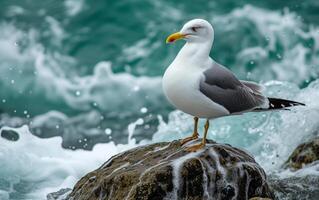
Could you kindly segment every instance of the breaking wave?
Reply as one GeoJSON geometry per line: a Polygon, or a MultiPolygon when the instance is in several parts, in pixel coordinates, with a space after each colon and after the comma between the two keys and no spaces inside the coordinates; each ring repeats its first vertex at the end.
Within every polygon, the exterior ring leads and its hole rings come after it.
{"type": "MultiPolygon", "coordinates": [[[[213,120],[208,137],[217,141],[244,148],[251,152],[266,171],[285,177],[298,174],[281,170],[281,166],[295,147],[302,142],[318,134],[319,119],[319,83],[318,79],[319,28],[314,24],[306,24],[297,13],[289,10],[272,10],[249,5],[234,8],[224,12],[212,12],[220,9],[217,4],[209,4],[206,12],[193,6],[194,12],[178,4],[157,2],[150,3],[143,13],[135,11],[136,5],[128,5],[133,7],[124,16],[128,15],[137,20],[128,24],[126,35],[120,35],[123,28],[111,23],[97,28],[94,20],[101,20],[100,24],[111,17],[100,14],[106,12],[100,2],[93,5],[86,1],[67,0],[57,6],[66,12],[53,14],[47,9],[37,12],[29,12],[24,5],[10,6],[0,20],[0,116],[0,199],[44,199],[46,194],[65,187],[72,187],[81,176],[100,165],[113,155],[130,148],[147,143],[172,140],[187,136],[192,130],[192,118],[172,108],[164,98],[161,88],[161,75],[181,45],[164,47],[164,36],[191,17],[201,17],[209,19],[214,24],[216,36],[212,56],[218,61],[228,66],[242,79],[248,79],[260,82],[265,86],[267,95],[275,97],[287,98],[306,103],[307,107],[297,107],[289,111],[262,113],[252,113],[213,120]],[[33,14],[43,19],[40,25],[34,23],[30,28],[18,22],[21,16],[29,16],[33,14]],[[96,7],[98,16],[87,23],[87,27],[83,27],[83,21],[94,16],[89,10],[96,7]],[[155,19],[149,19],[154,12],[160,15],[155,19]],[[140,24],[146,27],[137,34],[140,24]],[[108,37],[115,35],[113,40],[108,37]]],[[[309,173],[318,174],[318,167],[314,166],[298,172],[301,176],[309,173]]],[[[114,2],[115,11],[124,9],[114,2]]]]}

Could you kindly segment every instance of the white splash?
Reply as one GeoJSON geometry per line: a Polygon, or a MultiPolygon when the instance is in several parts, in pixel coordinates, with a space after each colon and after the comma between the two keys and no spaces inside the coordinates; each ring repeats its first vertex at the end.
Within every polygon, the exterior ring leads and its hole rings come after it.
{"type": "MultiPolygon", "coordinates": [[[[236,30],[243,30],[248,29],[253,30],[253,37],[259,41],[255,44],[251,41],[252,34],[247,38],[243,33],[242,41],[238,43],[240,52],[236,55],[236,67],[232,69],[242,77],[246,77],[247,70],[245,69],[248,64],[255,65],[249,72],[249,78],[258,81],[278,80],[283,81],[291,81],[299,84],[312,77],[316,77],[319,71],[319,60],[316,54],[319,48],[318,27],[311,27],[309,30],[304,28],[304,24],[302,20],[297,14],[286,9],[282,12],[268,10],[248,5],[246,5],[241,8],[237,8],[229,13],[211,18],[216,27],[221,27],[225,38],[220,38],[220,40],[226,39],[229,43],[229,35],[238,34],[236,30]],[[309,48],[306,43],[310,40],[313,40],[313,48],[309,48]],[[275,51],[276,55],[271,56],[275,51]]],[[[237,39],[238,37],[233,37],[237,39]]]]}
{"type": "MultiPolygon", "coordinates": [[[[9,141],[0,137],[0,169],[1,167],[0,173],[1,181],[10,181],[11,187],[15,184],[26,182],[31,182],[38,186],[25,193],[15,186],[15,189],[22,194],[24,199],[45,199],[47,194],[53,192],[57,191],[62,188],[71,187],[86,173],[98,167],[112,156],[127,149],[135,147],[135,145],[116,145],[112,142],[105,144],[99,144],[94,147],[92,151],[77,150],[75,151],[63,149],[61,146],[61,138],[57,137],[48,139],[41,139],[32,135],[29,131],[27,126],[23,126],[23,127],[15,129],[7,127],[2,127],[0,131],[5,130],[15,130],[19,135],[19,140],[15,142],[9,141]]],[[[1,199],[6,200],[9,195],[13,190],[2,191],[0,193],[1,199]]]]}
{"type": "Polygon", "coordinates": [[[132,138],[133,136],[134,131],[136,127],[136,126],[141,125],[145,122],[142,120],[144,119],[140,118],[138,119],[134,122],[130,124],[129,123],[128,130],[128,143],[129,145],[136,144],[136,142],[135,138],[132,138]]]}

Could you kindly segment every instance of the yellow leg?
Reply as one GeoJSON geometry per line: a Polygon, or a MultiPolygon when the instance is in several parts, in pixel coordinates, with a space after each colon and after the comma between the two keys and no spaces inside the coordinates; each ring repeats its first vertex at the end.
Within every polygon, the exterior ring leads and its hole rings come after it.
{"type": "Polygon", "coordinates": [[[186,151],[193,152],[194,152],[204,147],[205,147],[206,143],[206,139],[209,127],[209,120],[206,120],[206,122],[204,128],[205,128],[204,132],[204,136],[201,142],[201,143],[191,146],[186,148],[186,151]]]}
{"type": "Polygon", "coordinates": [[[192,140],[193,140],[197,139],[199,134],[198,133],[197,128],[198,130],[198,117],[194,117],[194,127],[193,134],[190,136],[185,138],[181,141],[181,145],[183,145],[188,142],[192,140]]]}

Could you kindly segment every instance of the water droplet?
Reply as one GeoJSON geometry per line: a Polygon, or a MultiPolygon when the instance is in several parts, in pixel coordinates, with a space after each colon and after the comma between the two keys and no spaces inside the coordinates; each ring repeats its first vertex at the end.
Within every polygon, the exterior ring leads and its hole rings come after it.
{"type": "Polygon", "coordinates": [[[138,91],[140,90],[140,87],[138,86],[134,86],[133,91],[137,92],[138,91]]]}
{"type": "Polygon", "coordinates": [[[11,80],[11,84],[14,84],[15,82],[15,80],[11,80]]]}
{"type": "Polygon", "coordinates": [[[76,93],[76,96],[80,96],[81,94],[81,92],[80,91],[76,91],[75,95],[76,93]]]}
{"type": "Polygon", "coordinates": [[[252,59],[250,62],[251,66],[252,65],[255,63],[252,59]]]}
{"type": "Polygon", "coordinates": [[[2,99],[2,102],[5,103],[6,103],[6,99],[2,99]]]}
{"type": "Polygon", "coordinates": [[[144,127],[144,129],[149,129],[150,127],[149,123],[148,125],[147,123],[144,127]]]}
{"type": "Polygon", "coordinates": [[[149,110],[145,107],[144,107],[140,109],[141,114],[142,113],[145,113],[149,110]]]}
{"type": "Polygon", "coordinates": [[[145,121],[141,118],[140,118],[135,122],[137,126],[138,125],[142,125],[144,122],[145,121]]]}
{"type": "Polygon", "coordinates": [[[106,128],[105,130],[105,134],[108,135],[109,135],[113,132],[112,131],[110,128],[106,128]]]}
{"type": "Polygon", "coordinates": [[[61,127],[58,125],[56,125],[56,129],[59,129],[61,127]]]}
{"type": "Polygon", "coordinates": [[[25,109],[23,113],[26,115],[28,113],[27,109],[26,111],[25,109]]]}

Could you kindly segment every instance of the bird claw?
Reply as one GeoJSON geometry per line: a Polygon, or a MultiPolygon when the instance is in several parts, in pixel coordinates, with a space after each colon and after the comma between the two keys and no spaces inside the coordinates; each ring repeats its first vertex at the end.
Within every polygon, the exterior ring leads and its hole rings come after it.
{"type": "Polygon", "coordinates": [[[192,146],[187,147],[185,150],[189,152],[195,152],[200,149],[205,147],[205,144],[201,142],[202,143],[196,144],[192,146]]]}
{"type": "Polygon", "coordinates": [[[191,135],[193,136],[187,137],[181,140],[183,141],[179,142],[181,143],[181,147],[182,146],[188,142],[193,140],[198,139],[198,133],[194,133],[196,134],[191,135]]]}

